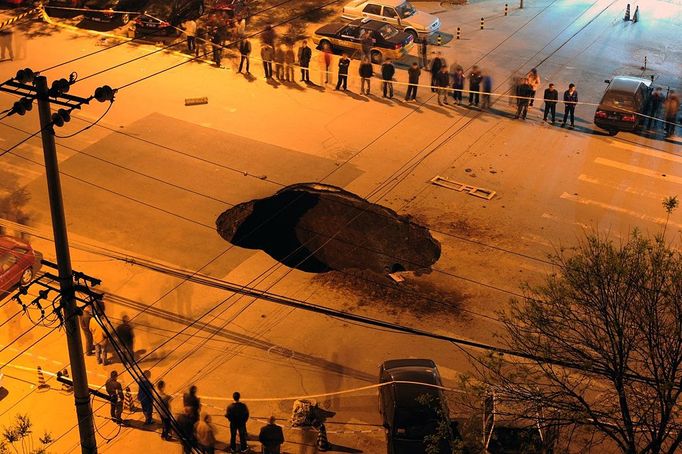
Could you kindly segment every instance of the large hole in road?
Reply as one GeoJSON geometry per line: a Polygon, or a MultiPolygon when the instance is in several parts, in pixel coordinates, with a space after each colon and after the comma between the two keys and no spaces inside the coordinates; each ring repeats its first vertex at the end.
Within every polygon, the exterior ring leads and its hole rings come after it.
{"type": "Polygon", "coordinates": [[[428,229],[385,207],[370,202],[340,188],[323,184],[307,183],[289,186],[268,197],[239,204],[221,214],[216,221],[217,230],[221,237],[233,244],[245,248],[262,250],[278,261],[290,267],[309,272],[319,273],[335,270],[368,270],[378,273],[401,271],[428,271],[440,256],[440,243],[431,236],[428,229]]]}

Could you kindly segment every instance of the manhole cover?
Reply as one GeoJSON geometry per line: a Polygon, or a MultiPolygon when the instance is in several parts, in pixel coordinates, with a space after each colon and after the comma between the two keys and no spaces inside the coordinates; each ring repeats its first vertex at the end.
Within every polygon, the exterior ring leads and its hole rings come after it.
{"type": "Polygon", "coordinates": [[[440,243],[431,236],[428,229],[385,207],[371,203],[351,193],[334,186],[310,183],[289,186],[269,197],[239,204],[221,214],[216,221],[217,230],[221,237],[233,244],[245,248],[262,250],[285,265],[305,271],[319,273],[334,270],[369,270],[379,273],[393,272],[401,270],[416,271],[426,271],[440,258],[440,243]]]}

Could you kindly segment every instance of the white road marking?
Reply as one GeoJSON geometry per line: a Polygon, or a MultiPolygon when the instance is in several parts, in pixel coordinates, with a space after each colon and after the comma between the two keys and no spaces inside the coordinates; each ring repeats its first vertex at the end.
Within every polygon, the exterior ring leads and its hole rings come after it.
{"type": "Polygon", "coordinates": [[[628,193],[646,197],[661,200],[668,195],[656,193],[651,191],[641,190],[622,184],[610,184],[584,174],[580,174],[577,180],[589,183],[628,193]]]}
{"type": "Polygon", "coordinates": [[[667,160],[678,163],[682,163],[682,155],[678,155],[670,153],[670,152],[654,150],[642,147],[638,147],[634,148],[631,144],[615,141],[609,146],[615,148],[619,148],[627,151],[632,153],[636,153],[652,157],[659,159],[667,160]]]}
{"type": "Polygon", "coordinates": [[[682,177],[671,175],[667,175],[665,176],[658,171],[652,170],[637,166],[622,163],[608,159],[602,158],[596,158],[594,161],[595,163],[639,174],[664,181],[670,182],[678,184],[682,184],[682,177]]]}
{"type": "MultiPolygon", "coordinates": [[[[566,222],[555,215],[548,213],[543,213],[540,218],[549,219],[559,222],[566,222]]],[[[583,223],[579,222],[572,222],[572,224],[579,226],[584,229],[589,229],[589,226],[583,223]]]]}

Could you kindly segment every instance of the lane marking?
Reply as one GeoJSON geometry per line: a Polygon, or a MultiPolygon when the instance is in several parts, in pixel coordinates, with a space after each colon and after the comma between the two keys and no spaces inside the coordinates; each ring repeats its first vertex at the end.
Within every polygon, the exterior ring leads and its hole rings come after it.
{"type": "Polygon", "coordinates": [[[588,183],[597,185],[616,190],[622,191],[628,193],[659,200],[661,200],[667,196],[667,194],[661,194],[650,191],[643,190],[639,190],[630,186],[626,186],[622,184],[612,184],[601,181],[599,179],[591,177],[585,174],[578,175],[578,180],[588,183]]]}
{"type": "Polygon", "coordinates": [[[623,163],[605,158],[597,158],[593,161],[598,164],[631,172],[658,179],[660,180],[678,184],[682,184],[682,177],[674,175],[667,175],[665,176],[659,172],[641,167],[623,163]]]}

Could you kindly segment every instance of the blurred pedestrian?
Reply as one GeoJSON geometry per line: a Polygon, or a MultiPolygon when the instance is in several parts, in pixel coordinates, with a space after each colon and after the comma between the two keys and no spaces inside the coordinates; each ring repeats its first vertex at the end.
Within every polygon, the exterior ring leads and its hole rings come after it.
{"type": "Polygon", "coordinates": [[[245,36],[246,20],[246,19],[242,17],[238,17],[236,23],[237,21],[237,31],[238,35],[240,38],[244,36],[245,36]]]}
{"type": "Polygon", "coordinates": [[[512,95],[508,97],[508,102],[510,106],[514,105],[516,103],[516,99],[515,95],[517,91],[520,84],[520,78],[517,71],[514,71],[510,77],[510,87],[509,91],[512,95]]]}
{"type": "Polygon", "coordinates": [[[244,403],[240,402],[240,392],[233,392],[233,398],[234,402],[230,404],[227,408],[225,416],[230,423],[230,448],[233,453],[237,451],[236,446],[236,440],[237,434],[239,434],[240,446],[240,452],[248,452],[246,424],[249,418],[249,412],[248,408],[244,403]]]}
{"type": "Polygon", "coordinates": [[[91,333],[93,340],[97,362],[99,364],[106,365],[108,364],[107,355],[107,338],[104,331],[100,325],[96,317],[92,317],[89,322],[89,329],[91,333]]]}
{"type": "Polygon", "coordinates": [[[565,107],[564,118],[563,116],[562,128],[566,125],[567,120],[570,116],[571,125],[570,128],[574,128],[574,117],[575,107],[578,101],[578,93],[574,84],[570,82],[568,90],[565,91],[563,97],[565,107]]]}
{"type": "Polygon", "coordinates": [[[205,26],[198,26],[197,28],[195,50],[195,56],[199,58],[206,58],[209,54],[209,39],[208,32],[205,26]]]}
{"type": "Polygon", "coordinates": [[[649,101],[649,107],[647,111],[647,115],[649,116],[647,124],[647,129],[652,129],[652,124],[654,129],[656,128],[657,124],[658,112],[660,107],[664,100],[664,98],[661,87],[656,87],[656,88],[651,95],[649,101]]]}
{"type": "Polygon", "coordinates": [[[338,67],[338,80],[336,86],[336,90],[339,90],[342,85],[345,92],[347,89],[347,81],[349,68],[351,61],[346,53],[343,53],[339,60],[338,67]]]}
{"type": "Polygon", "coordinates": [[[110,377],[105,384],[105,390],[109,396],[110,406],[110,414],[113,421],[118,424],[122,424],[121,414],[122,416],[124,398],[122,386],[117,380],[118,376],[117,371],[111,371],[110,377]]]}
{"type": "Polygon", "coordinates": [[[192,410],[190,414],[192,421],[192,425],[198,421],[200,413],[201,407],[201,403],[199,398],[197,395],[197,388],[194,384],[189,388],[188,392],[183,395],[183,406],[192,410]]]}
{"type": "Polygon", "coordinates": [[[312,51],[308,45],[306,40],[304,40],[299,48],[298,53],[298,58],[299,64],[301,68],[301,81],[310,82],[309,73],[309,66],[312,56],[312,51]]]}
{"type": "Polygon", "coordinates": [[[392,62],[390,58],[387,58],[382,65],[381,70],[382,78],[383,82],[382,85],[383,93],[383,97],[392,98],[394,93],[392,80],[395,74],[395,67],[392,62]]]}
{"type": "Polygon", "coordinates": [[[166,382],[160,379],[156,386],[161,402],[161,407],[159,410],[159,415],[161,420],[162,426],[161,439],[169,441],[172,439],[171,434],[171,421],[170,417],[171,413],[171,402],[173,397],[165,392],[166,386],[166,382]]]}
{"type": "Polygon", "coordinates": [[[439,105],[448,105],[447,96],[447,91],[449,84],[449,75],[447,66],[441,66],[440,70],[436,75],[437,97],[439,105]]]}
{"type": "Polygon", "coordinates": [[[145,417],[144,425],[148,425],[153,424],[153,385],[150,380],[152,371],[146,370],[143,373],[144,379],[140,382],[139,386],[137,398],[140,403],[142,410],[142,412],[145,417]]]}
{"type": "Polygon", "coordinates": [[[322,72],[323,70],[322,79],[326,85],[330,83],[331,77],[331,73],[332,55],[331,50],[329,44],[325,43],[322,49],[320,56],[320,68],[322,72]]]}
{"type": "Polygon", "coordinates": [[[13,43],[13,35],[14,31],[11,26],[7,27],[0,28],[0,53],[1,51],[0,61],[6,60],[6,52],[9,57],[9,61],[14,60],[13,43]]]}
{"type": "Polygon", "coordinates": [[[211,37],[211,43],[213,56],[213,60],[217,67],[221,66],[222,55],[223,51],[222,42],[223,41],[222,36],[218,28],[216,28],[213,33],[211,37]]]}
{"type": "Polygon", "coordinates": [[[273,74],[272,71],[272,62],[274,58],[274,51],[272,47],[268,43],[264,43],[261,48],[261,57],[264,70],[264,74],[266,79],[271,79],[273,74]]]}
{"type": "Polygon", "coordinates": [[[252,49],[250,41],[246,38],[244,38],[239,41],[238,49],[240,53],[240,61],[238,71],[238,73],[241,73],[245,63],[246,74],[250,74],[250,59],[249,59],[252,49]]]}
{"type": "Polygon", "coordinates": [[[280,454],[281,446],[285,442],[282,428],[276,424],[276,419],[273,415],[269,417],[268,424],[262,427],[259,434],[259,440],[262,445],[262,454],[280,454]]]}
{"type": "Polygon", "coordinates": [[[219,37],[219,44],[224,48],[228,38],[229,34],[228,22],[222,17],[220,17],[217,24],[216,30],[219,37]]]}
{"type": "Polygon", "coordinates": [[[432,57],[429,69],[431,74],[431,91],[436,93],[437,89],[437,85],[436,80],[443,64],[443,63],[439,55],[436,51],[432,52],[432,57]]]}
{"type": "Polygon", "coordinates": [[[92,356],[94,352],[93,336],[89,328],[89,324],[92,317],[91,307],[87,306],[83,309],[83,313],[80,317],[80,324],[83,335],[85,342],[85,354],[88,356],[92,356]]]}
{"type": "Polygon", "coordinates": [[[482,74],[482,89],[481,106],[483,109],[487,109],[491,107],[491,99],[492,83],[492,79],[487,71],[482,74]]]}
{"type": "Polygon", "coordinates": [[[184,407],[183,412],[176,416],[177,435],[181,442],[183,450],[183,454],[192,454],[193,450],[196,445],[194,430],[195,420],[194,422],[191,416],[193,409],[190,407],[184,407]]]}
{"type": "Polygon", "coordinates": [[[274,49],[276,35],[274,30],[272,26],[268,24],[265,28],[261,34],[261,39],[263,43],[268,45],[274,49]]]}
{"type": "Polygon", "coordinates": [[[284,66],[285,58],[285,54],[286,52],[283,45],[279,44],[275,50],[274,56],[275,68],[275,77],[280,81],[285,78],[284,66]]]}
{"type": "Polygon", "coordinates": [[[556,105],[558,101],[558,92],[555,87],[553,83],[550,83],[548,87],[544,92],[543,96],[545,105],[543,120],[546,122],[549,114],[551,114],[551,119],[553,125],[555,123],[556,109],[556,105]]]}
{"type": "Polygon", "coordinates": [[[135,357],[134,340],[134,332],[128,316],[129,315],[123,314],[121,323],[115,328],[116,335],[121,344],[122,352],[124,357],[119,360],[125,364],[124,359],[129,362],[133,361],[135,357]]]}
{"type": "Polygon", "coordinates": [[[421,71],[417,62],[413,62],[411,66],[408,70],[408,86],[406,95],[405,100],[409,102],[410,101],[416,101],[417,91],[421,71]]]}
{"type": "Polygon", "coordinates": [[[368,58],[364,58],[359,66],[359,74],[361,78],[361,94],[370,95],[370,91],[371,79],[373,75],[373,67],[368,58]]]}
{"type": "Polygon", "coordinates": [[[519,85],[516,93],[517,99],[517,111],[515,117],[516,119],[520,118],[524,120],[526,119],[528,108],[531,98],[533,92],[532,87],[529,82],[527,78],[522,78],[519,85]]]}
{"type": "Polygon", "coordinates": [[[463,69],[460,65],[455,71],[453,78],[453,96],[456,104],[461,104],[462,102],[463,93],[465,77],[464,74],[463,69]]]}
{"type": "Polygon", "coordinates": [[[196,39],[197,25],[196,21],[190,19],[182,23],[181,27],[186,37],[187,43],[187,49],[190,54],[194,53],[196,50],[196,39]]]}
{"type": "Polygon", "coordinates": [[[428,40],[426,36],[421,39],[420,44],[419,50],[420,62],[419,67],[420,65],[421,69],[427,69],[428,57],[428,40]]]}
{"type": "Polygon", "coordinates": [[[541,82],[540,77],[536,68],[532,68],[526,77],[527,81],[531,88],[531,90],[529,106],[533,106],[534,99],[537,89],[540,85],[541,82]]]}
{"type": "Polygon", "coordinates": [[[194,431],[199,449],[205,454],[215,454],[215,449],[216,439],[215,434],[216,430],[211,421],[211,417],[208,413],[203,413],[200,420],[195,424],[194,431]]]}
{"type": "Polygon", "coordinates": [[[363,34],[361,35],[360,40],[362,52],[362,58],[365,59],[371,60],[371,56],[372,48],[374,47],[375,41],[371,34],[370,30],[365,30],[363,34]]]}
{"type": "Polygon", "coordinates": [[[665,127],[666,133],[666,137],[670,137],[674,136],[675,132],[675,127],[678,120],[678,112],[680,108],[680,102],[679,98],[677,94],[674,90],[670,90],[664,105],[665,119],[666,123],[665,127]]]}
{"type": "Polygon", "coordinates": [[[482,80],[481,70],[475,64],[468,76],[469,80],[469,106],[478,106],[480,98],[480,84],[482,80]]]}
{"type": "Polygon", "coordinates": [[[295,73],[294,69],[295,61],[295,53],[292,44],[288,44],[285,53],[285,77],[286,81],[293,82],[295,79],[295,73]]]}

